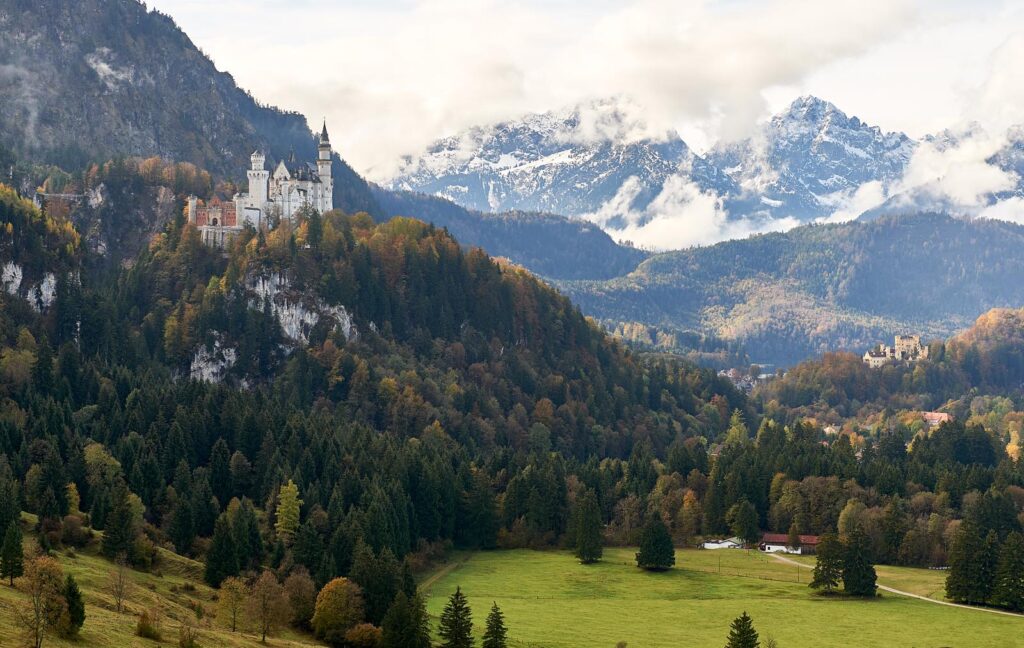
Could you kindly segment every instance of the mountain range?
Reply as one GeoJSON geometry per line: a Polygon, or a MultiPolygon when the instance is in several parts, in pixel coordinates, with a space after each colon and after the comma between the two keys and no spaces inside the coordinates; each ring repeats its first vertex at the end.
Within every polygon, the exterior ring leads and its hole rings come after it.
{"type": "Polygon", "coordinates": [[[607,321],[636,321],[650,326],[703,331],[744,344],[754,361],[785,365],[834,349],[861,351],[898,333],[920,332],[926,339],[944,338],[970,324],[978,315],[993,307],[1018,306],[1024,302],[1024,263],[1017,252],[1024,243],[1024,227],[996,220],[959,218],[935,213],[909,216],[885,216],[869,222],[805,225],[791,230],[651,256],[626,276],[606,281],[558,282],[560,286],[585,312],[607,321]]]}
{"type": "MultiPolygon", "coordinates": [[[[902,331],[945,337],[991,306],[1018,306],[1024,271],[1013,260],[1021,233],[1013,226],[932,216],[911,218],[942,197],[927,185],[890,195],[859,222],[837,226],[809,225],[787,232],[658,255],[616,242],[610,234],[656,216],[661,194],[683,182],[716,199],[731,219],[753,219],[758,225],[809,222],[825,216],[867,183],[896,187],[918,149],[950,150],[978,133],[949,131],[919,140],[870,126],[821,99],[805,96],[762,125],[752,137],[698,155],[673,130],[652,127],[635,104],[620,97],[472,130],[439,142],[423,155],[405,160],[402,174],[381,186],[368,183],[337,157],[335,204],[346,213],[366,212],[379,221],[407,215],[447,228],[463,246],[479,246],[556,284],[609,330],[640,345],[722,363],[745,359],[786,365],[831,348],[860,349],[902,331]]],[[[241,180],[249,150],[260,146],[272,156],[312,157],[314,136],[303,117],[260,104],[210,61],[168,17],[134,2],[0,2],[0,50],[11,63],[2,69],[11,106],[0,114],[0,161],[11,159],[25,192],[62,173],[49,164],[77,174],[83,165],[126,156],[165,158],[210,170],[215,191],[229,192],[241,180]]],[[[133,163],[83,174],[90,196],[70,214],[90,250],[129,263],[180,210],[180,190],[148,177],[133,163]]],[[[1024,132],[1016,128],[988,159],[1000,169],[1017,174],[1024,168],[1024,132]]],[[[1018,182],[989,199],[1022,196],[1018,182]]],[[[957,214],[958,205],[946,200],[943,209],[957,214]]]]}
{"type": "MultiPolygon", "coordinates": [[[[848,220],[870,209],[869,217],[881,213],[941,210],[959,214],[977,214],[977,206],[945,196],[932,181],[908,187],[902,181],[916,151],[924,145],[941,154],[973,137],[988,136],[979,130],[954,135],[947,132],[915,140],[900,132],[886,132],[818,97],[803,96],[759,126],[752,136],[735,142],[720,142],[703,155],[695,153],[673,129],[652,129],[642,120],[642,110],[626,100],[610,99],[472,129],[437,141],[419,155],[405,157],[397,174],[384,186],[439,195],[475,210],[540,210],[589,219],[615,234],[627,224],[642,226],[661,212],[673,213],[672,195],[682,183],[714,199],[727,220],[752,222],[751,230],[776,229],[839,215],[848,220]],[[862,206],[853,199],[861,188],[873,189],[874,201],[862,206]]],[[[1024,193],[1020,172],[1024,161],[1024,130],[1016,128],[986,161],[1008,174],[1013,184],[981,197],[981,206],[1024,193]]],[[[711,233],[704,243],[722,239],[721,232],[711,233]]],[[[677,226],[686,227],[685,211],[677,226]]]]}

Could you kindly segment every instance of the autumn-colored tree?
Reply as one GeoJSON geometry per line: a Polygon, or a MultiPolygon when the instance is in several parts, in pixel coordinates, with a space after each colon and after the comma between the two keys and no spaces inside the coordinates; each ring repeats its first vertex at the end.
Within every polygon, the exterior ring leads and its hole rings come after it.
{"type": "Polygon", "coordinates": [[[284,586],[292,612],[291,619],[291,624],[304,628],[308,627],[315,610],[317,591],[314,583],[308,572],[303,568],[299,567],[288,576],[284,582],[284,586]]]}
{"type": "Polygon", "coordinates": [[[347,645],[352,648],[376,648],[380,645],[382,637],[382,632],[380,628],[368,623],[360,623],[347,631],[345,635],[345,641],[347,645]]]}
{"type": "Polygon", "coordinates": [[[23,632],[26,644],[34,648],[40,648],[47,633],[58,626],[62,617],[66,612],[66,602],[64,596],[64,577],[61,565],[54,559],[44,555],[27,561],[24,573],[17,581],[18,588],[28,597],[27,601],[15,606],[15,618],[17,625],[23,632]]]}
{"type": "Polygon", "coordinates": [[[276,515],[275,529],[278,535],[286,544],[290,543],[299,526],[300,518],[300,508],[303,502],[299,497],[299,487],[290,479],[287,484],[283,485],[279,490],[276,515]]]}
{"type": "Polygon", "coordinates": [[[359,587],[347,578],[335,578],[323,587],[317,597],[312,625],[317,637],[334,645],[342,645],[348,631],[362,621],[364,612],[363,601],[359,587]]]}
{"type": "Polygon", "coordinates": [[[266,638],[289,620],[290,609],[286,595],[276,576],[271,571],[264,571],[253,585],[247,605],[249,619],[261,637],[261,642],[266,643],[266,638]]]}
{"type": "Polygon", "coordinates": [[[218,615],[231,631],[235,632],[247,607],[249,595],[249,589],[244,580],[236,577],[228,577],[221,583],[217,607],[218,615]]]}

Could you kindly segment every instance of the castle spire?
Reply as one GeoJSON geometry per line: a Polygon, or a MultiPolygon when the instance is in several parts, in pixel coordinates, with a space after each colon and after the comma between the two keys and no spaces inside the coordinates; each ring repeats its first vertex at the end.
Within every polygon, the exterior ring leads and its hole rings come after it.
{"type": "Polygon", "coordinates": [[[320,145],[329,144],[329,139],[328,132],[326,126],[326,120],[324,119],[322,131],[320,137],[320,145]]]}

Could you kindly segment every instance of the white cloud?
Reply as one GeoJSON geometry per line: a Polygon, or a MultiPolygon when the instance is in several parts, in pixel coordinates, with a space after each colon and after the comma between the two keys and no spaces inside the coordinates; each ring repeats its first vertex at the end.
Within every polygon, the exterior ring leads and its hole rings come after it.
{"type": "Polygon", "coordinates": [[[630,178],[624,183],[615,197],[603,206],[599,212],[585,217],[600,226],[618,241],[631,243],[642,248],[661,251],[708,244],[770,231],[783,231],[800,224],[793,218],[766,220],[731,218],[723,206],[722,198],[709,191],[704,191],[684,175],[675,175],[668,178],[658,196],[643,210],[630,209],[630,205],[641,189],[635,178],[630,178]]]}
{"type": "Polygon", "coordinates": [[[835,210],[827,217],[820,219],[821,222],[834,223],[841,223],[855,219],[863,213],[883,203],[887,196],[887,189],[881,181],[870,181],[859,186],[854,191],[832,196],[835,200],[835,210]]]}
{"type": "Polygon", "coordinates": [[[902,179],[894,189],[893,194],[925,187],[935,197],[957,205],[968,207],[982,205],[990,194],[1011,189],[1017,184],[1016,175],[1002,170],[986,161],[1007,143],[1005,135],[991,136],[983,131],[963,140],[956,145],[944,149],[929,142],[922,143],[915,152],[902,179]]]}
{"type": "Polygon", "coordinates": [[[1016,197],[1011,197],[981,210],[977,217],[1011,222],[1017,224],[1024,225],[1024,198],[1016,197]]]}
{"type": "MultiPolygon", "coordinates": [[[[951,148],[920,146],[903,179],[889,187],[874,182],[834,198],[836,207],[828,220],[846,220],[901,193],[915,193],[994,214],[1012,214],[1018,205],[985,209],[986,194],[1006,187],[1014,178],[984,162],[998,146],[1008,125],[1024,122],[1024,9],[1020,0],[623,0],[221,0],[150,0],[150,4],[171,14],[216,63],[261,100],[305,113],[313,123],[326,116],[338,151],[359,170],[378,180],[392,173],[401,154],[417,153],[429,142],[468,127],[614,95],[631,96],[648,111],[641,118],[630,113],[628,137],[661,132],[667,123],[678,129],[697,152],[718,140],[750,135],[757,121],[802,94],[820,95],[867,121],[919,137],[957,123],[978,122],[993,136],[970,137],[951,148]]],[[[726,218],[719,199],[684,183],[670,185],[652,208],[616,223],[615,235],[657,248],[676,247],[794,224],[789,219],[773,224],[726,218]]],[[[608,124],[599,110],[585,116],[583,133],[603,134],[608,124]]],[[[623,210],[631,187],[624,187],[619,206],[623,210]]]]}
{"type": "Polygon", "coordinates": [[[767,87],[796,84],[827,63],[859,55],[896,36],[919,17],[922,0],[865,0],[855,3],[814,0],[632,0],[590,3],[488,0],[422,0],[406,3],[245,1],[155,0],[156,7],[173,15],[218,64],[263,100],[301,111],[315,121],[326,115],[339,151],[359,169],[386,175],[400,154],[415,152],[432,140],[472,125],[610,95],[630,95],[651,109],[650,124],[698,124],[714,131],[708,138],[746,134],[766,108],[762,92],[767,87]]]}

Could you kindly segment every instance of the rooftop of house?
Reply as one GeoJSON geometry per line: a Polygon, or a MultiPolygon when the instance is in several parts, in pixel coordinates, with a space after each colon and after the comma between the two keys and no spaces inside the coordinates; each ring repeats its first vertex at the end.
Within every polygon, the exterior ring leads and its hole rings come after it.
{"type": "MultiPolygon", "coordinates": [[[[783,545],[788,544],[789,540],[788,534],[774,533],[763,533],[762,542],[766,544],[778,544],[783,545]]],[[[810,535],[798,535],[799,541],[802,546],[813,546],[818,544],[820,540],[820,536],[810,535]]]]}

